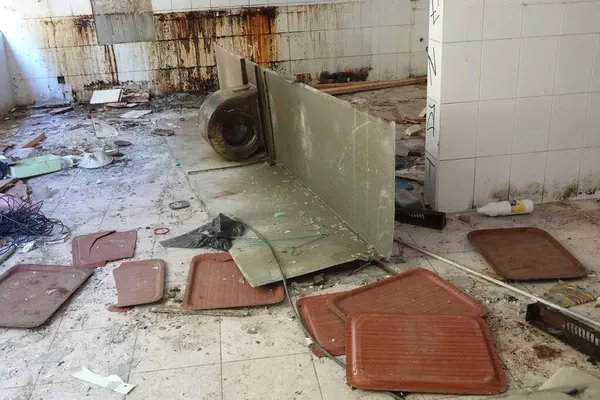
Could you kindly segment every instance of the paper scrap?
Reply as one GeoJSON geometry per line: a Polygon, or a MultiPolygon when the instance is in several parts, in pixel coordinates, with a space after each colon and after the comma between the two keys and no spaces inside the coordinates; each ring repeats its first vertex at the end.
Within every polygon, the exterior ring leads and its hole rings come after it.
{"type": "Polygon", "coordinates": [[[137,119],[152,112],[152,110],[137,110],[133,111],[127,112],[120,116],[120,118],[127,119],[137,119]]]}
{"type": "Polygon", "coordinates": [[[93,92],[92,97],[89,104],[100,104],[113,103],[117,103],[121,100],[122,89],[109,89],[107,90],[97,90],[93,92]]]}
{"type": "Polygon", "coordinates": [[[97,137],[100,138],[105,138],[110,137],[119,136],[117,129],[111,126],[104,122],[98,121],[96,121],[92,123],[96,124],[95,125],[95,132],[97,137]]]}
{"type": "Polygon", "coordinates": [[[80,366],[71,369],[71,376],[89,383],[97,385],[121,394],[126,395],[136,386],[123,382],[121,378],[116,375],[112,375],[105,377],[96,374],[92,372],[84,366],[80,366]]]}

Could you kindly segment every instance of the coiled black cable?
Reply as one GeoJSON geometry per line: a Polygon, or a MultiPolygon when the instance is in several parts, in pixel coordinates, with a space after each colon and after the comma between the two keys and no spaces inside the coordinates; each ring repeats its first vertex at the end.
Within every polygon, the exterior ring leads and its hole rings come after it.
{"type": "Polygon", "coordinates": [[[9,250],[11,246],[19,246],[34,240],[38,240],[43,237],[46,238],[40,242],[45,243],[64,240],[70,236],[70,229],[63,224],[60,220],[46,217],[40,210],[43,203],[42,201],[33,204],[17,199],[11,195],[5,194],[0,197],[0,236],[3,242],[0,251],[0,255],[5,253],[9,250]]]}

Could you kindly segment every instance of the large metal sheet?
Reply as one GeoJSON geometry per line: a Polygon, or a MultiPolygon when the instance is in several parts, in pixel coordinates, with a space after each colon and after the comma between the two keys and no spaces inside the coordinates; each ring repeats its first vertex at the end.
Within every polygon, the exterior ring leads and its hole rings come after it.
{"type": "Polygon", "coordinates": [[[265,71],[271,114],[276,160],[333,210],[361,237],[374,247],[381,254],[387,256],[391,254],[392,249],[394,222],[394,150],[395,128],[394,123],[359,111],[346,102],[302,84],[292,82],[272,71],[265,71]]]}
{"type": "Polygon", "coordinates": [[[217,45],[214,45],[215,56],[217,65],[217,72],[219,83],[219,87],[221,90],[231,88],[243,86],[245,84],[244,79],[244,73],[242,67],[242,58],[229,52],[223,48],[217,45]]]}
{"type": "MultiPolygon", "coordinates": [[[[310,273],[332,266],[360,258],[369,256],[369,245],[348,229],[347,225],[313,194],[305,188],[281,166],[272,166],[265,164],[254,164],[246,167],[212,171],[188,176],[193,188],[202,199],[211,215],[215,216],[222,213],[234,216],[249,224],[274,245],[277,258],[288,278],[310,273]],[[286,213],[276,217],[274,213],[286,213]]],[[[271,252],[265,243],[260,242],[255,234],[248,232],[245,237],[235,240],[230,252],[247,281],[254,287],[282,280],[281,275],[271,252]]]]}

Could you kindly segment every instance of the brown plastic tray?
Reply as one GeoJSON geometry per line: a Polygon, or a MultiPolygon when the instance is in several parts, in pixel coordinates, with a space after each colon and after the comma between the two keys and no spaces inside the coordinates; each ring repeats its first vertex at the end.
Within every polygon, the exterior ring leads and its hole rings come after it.
{"type": "Polygon", "coordinates": [[[72,249],[73,265],[81,267],[95,267],[104,266],[107,261],[112,261],[134,257],[137,238],[137,230],[122,232],[108,231],[75,237],[72,241],[72,249]]]}
{"type": "Polygon", "coordinates": [[[520,281],[554,279],[578,278],[586,275],[586,268],[546,231],[537,228],[526,227],[522,228],[513,228],[480,230],[469,232],[468,239],[477,248],[489,264],[501,275],[507,279],[520,281]]]}
{"type": "Polygon", "coordinates": [[[229,253],[212,253],[199,255],[193,258],[189,272],[183,305],[187,309],[214,309],[276,304],[282,302],[284,298],[284,290],[283,285],[279,283],[253,288],[245,279],[229,253]]]}
{"type": "Polygon", "coordinates": [[[147,260],[128,262],[123,263],[113,271],[118,297],[118,302],[114,305],[117,307],[126,307],[136,305],[152,303],[161,300],[164,294],[165,262],[162,260],[155,259],[153,260],[147,260]]]}
{"type": "MultiPolygon", "coordinates": [[[[297,306],[300,317],[308,330],[319,344],[326,350],[333,355],[338,356],[345,354],[345,322],[327,306],[327,300],[336,294],[328,294],[318,296],[304,297],[297,300],[297,306]]],[[[326,355],[313,343],[311,349],[316,356],[323,357],[326,355]]]]}
{"type": "Polygon", "coordinates": [[[347,322],[347,362],[346,375],[349,385],[362,389],[430,393],[475,394],[494,394],[503,392],[506,388],[506,381],[488,327],[482,319],[465,316],[433,315],[369,314],[356,313],[350,315],[347,322]]]}
{"type": "Polygon", "coordinates": [[[58,309],[93,273],[93,269],[85,269],[68,266],[53,266],[26,264],[12,267],[0,277],[0,326],[15,328],[33,328],[41,325],[47,321],[58,309]]]}
{"type": "Polygon", "coordinates": [[[418,268],[350,291],[340,293],[328,299],[327,304],[334,312],[344,319],[352,312],[375,312],[417,315],[425,314],[452,315],[483,316],[488,310],[478,302],[434,273],[422,268],[418,268]]]}

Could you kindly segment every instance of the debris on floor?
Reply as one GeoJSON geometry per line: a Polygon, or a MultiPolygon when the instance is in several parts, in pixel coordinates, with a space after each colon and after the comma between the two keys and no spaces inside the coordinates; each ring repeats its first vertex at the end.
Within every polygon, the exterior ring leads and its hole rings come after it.
{"type": "Polygon", "coordinates": [[[496,202],[489,203],[481,207],[477,207],[477,213],[492,217],[498,216],[515,215],[532,213],[534,209],[534,205],[532,201],[527,199],[525,200],[519,200],[496,202]]]}
{"type": "Polygon", "coordinates": [[[173,129],[159,128],[153,128],[151,132],[152,135],[161,136],[173,136],[175,133],[173,129]]]}
{"type": "Polygon", "coordinates": [[[91,268],[104,266],[109,261],[114,261],[133,257],[135,252],[137,237],[137,230],[119,232],[113,230],[87,235],[77,236],[72,239],[72,249],[73,265],[80,267],[87,267],[91,268]]]}
{"type": "Polygon", "coordinates": [[[106,152],[103,148],[91,148],[86,150],[83,154],[81,159],[78,163],[79,167],[87,169],[94,169],[103,167],[113,162],[113,157],[106,152]]]}
{"type": "MultiPolygon", "coordinates": [[[[213,253],[205,245],[215,244],[222,251],[242,243],[244,251],[255,248],[267,256],[256,261],[260,268],[276,270],[277,257],[269,257],[271,250],[292,259],[324,237],[350,234],[310,217],[305,207],[300,213],[274,197],[265,217],[274,229],[252,239],[240,238],[243,223],[223,215],[194,230],[210,218],[203,205],[203,193],[195,194],[183,166],[199,156],[192,144],[196,133],[194,110],[201,101],[188,95],[174,96],[180,109],[172,109],[170,100],[154,99],[139,112],[122,119],[123,110],[150,100],[145,88],[123,89],[117,103],[102,103],[93,109],[96,128],[100,123],[118,125],[117,140],[100,140],[90,133],[89,108],[56,101],[50,107],[24,111],[22,131],[1,124],[8,164],[51,154],[61,159],[63,167],[52,174],[0,181],[0,212],[17,221],[34,217],[44,229],[29,233],[0,219],[0,261],[7,270],[0,277],[0,326],[34,328],[17,340],[4,333],[3,352],[15,359],[45,364],[39,379],[57,379],[57,370],[75,366],[73,377],[124,395],[135,387],[122,381],[139,363],[146,383],[179,377],[181,361],[209,365],[198,369],[203,375],[202,387],[213,383],[208,372],[214,363],[234,361],[253,373],[274,374],[270,360],[286,359],[282,365],[305,367],[338,398],[362,397],[355,389],[420,393],[489,394],[510,391],[594,382],[600,360],[598,318],[593,302],[598,286],[596,259],[600,210],[594,201],[586,202],[587,212],[566,204],[536,205],[536,213],[514,217],[513,207],[528,209],[527,203],[509,204],[512,216],[498,221],[472,212],[458,215],[433,212],[424,201],[424,134],[406,137],[404,129],[423,123],[424,89],[416,87],[404,92],[390,88],[345,95],[358,108],[365,108],[396,124],[396,145],[406,150],[396,161],[395,263],[380,269],[372,260],[353,263],[265,286],[251,287],[229,252],[213,253]],[[493,281],[502,277],[504,287],[439,265],[440,259],[404,245],[405,240],[467,266],[493,281]],[[280,230],[279,224],[300,217],[318,233],[308,236],[294,230],[280,230]],[[38,346],[49,346],[54,336],[71,346],[40,355],[38,346]],[[556,372],[576,376],[565,379],[554,376],[540,387],[561,365],[576,365],[581,371],[556,372]],[[334,379],[330,368],[344,365],[342,355],[347,356],[346,379],[334,379]],[[557,309],[542,303],[529,305],[525,316],[522,298],[549,300],[557,309]],[[164,359],[164,371],[147,373],[145,367],[164,359]],[[111,376],[96,375],[80,364],[85,356],[97,372],[111,376]],[[159,121],[169,136],[149,134],[159,121]],[[286,288],[294,300],[299,317],[286,297],[286,288]],[[513,292],[505,286],[521,288],[528,296],[513,292]],[[135,339],[123,341],[124,332],[133,332],[135,339]],[[180,139],[186,151],[173,151],[180,139]],[[68,244],[70,228],[78,235],[68,244]],[[105,359],[94,359],[94,352],[106,354],[105,359]],[[67,113],[50,115],[62,108],[70,108],[67,113]],[[567,284],[557,279],[581,279],[567,284]],[[135,261],[110,262],[135,257],[135,261]],[[309,357],[308,350],[322,359],[309,357]],[[81,345],[73,337],[85,338],[81,345]],[[102,169],[86,169],[101,164],[102,169]]],[[[301,393],[310,383],[295,387],[304,376],[294,368],[293,391],[301,393]]],[[[247,373],[216,378],[217,388],[224,380],[247,379],[247,373]]],[[[260,383],[276,394],[260,398],[290,397],[272,388],[266,379],[260,383]]],[[[21,374],[29,368],[18,365],[3,377],[21,374]]],[[[355,83],[323,89],[358,90],[355,83]]],[[[232,190],[220,193],[220,202],[239,194],[232,190]]],[[[322,256],[336,259],[338,254],[324,252],[322,256]]]]}
{"type": "Polygon", "coordinates": [[[85,381],[85,382],[100,386],[106,389],[125,395],[131,392],[136,386],[124,382],[121,378],[116,375],[111,375],[106,377],[98,375],[92,372],[84,366],[79,367],[76,367],[71,370],[71,375],[75,378],[85,381]]]}
{"type": "Polygon", "coordinates": [[[163,247],[180,248],[193,248],[210,247],[217,250],[228,251],[232,245],[232,240],[244,234],[244,227],[241,223],[220,213],[214,220],[198,228],[177,237],[165,240],[160,242],[163,247]]]}
{"type": "Polygon", "coordinates": [[[596,300],[595,296],[578,286],[564,281],[560,281],[548,290],[544,295],[548,300],[561,306],[568,308],[594,301],[596,300]]]}
{"type": "Polygon", "coordinates": [[[179,210],[191,207],[189,201],[183,200],[184,201],[179,201],[173,202],[169,204],[169,208],[173,210],[179,210]]]}
{"type": "Polygon", "coordinates": [[[106,89],[104,90],[95,90],[92,95],[89,104],[93,105],[96,104],[119,103],[121,101],[122,89],[106,89]]]}

